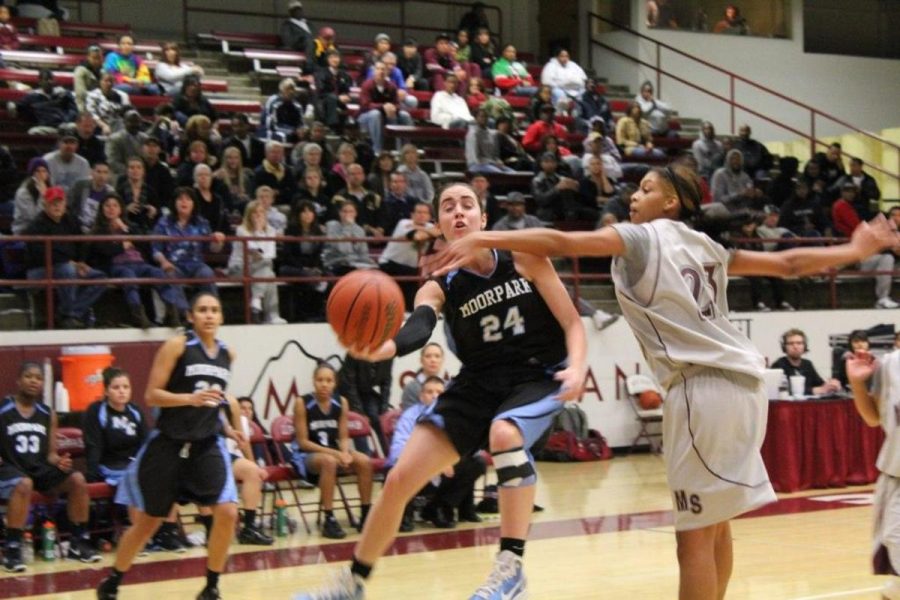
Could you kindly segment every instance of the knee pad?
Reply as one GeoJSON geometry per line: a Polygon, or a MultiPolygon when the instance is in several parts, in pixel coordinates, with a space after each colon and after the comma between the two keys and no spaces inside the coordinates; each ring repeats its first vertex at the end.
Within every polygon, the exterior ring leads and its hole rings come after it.
{"type": "Polygon", "coordinates": [[[536,481],[536,472],[534,468],[533,461],[524,448],[520,447],[492,454],[493,461],[497,472],[499,486],[509,488],[522,487],[533,485],[536,481]]]}

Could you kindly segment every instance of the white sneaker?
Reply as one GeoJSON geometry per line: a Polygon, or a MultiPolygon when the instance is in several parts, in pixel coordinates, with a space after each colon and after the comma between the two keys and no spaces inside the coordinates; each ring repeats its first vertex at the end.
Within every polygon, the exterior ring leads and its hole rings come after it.
{"type": "Polygon", "coordinates": [[[795,311],[795,308],[789,303],[785,301],[782,301],[778,308],[781,310],[788,311],[795,311]]]}
{"type": "Polygon", "coordinates": [[[755,309],[761,312],[769,312],[772,310],[763,302],[758,302],[755,309]]]}
{"type": "Polygon", "coordinates": [[[510,551],[505,550],[497,554],[493,569],[485,583],[471,596],[469,600],[512,600],[516,599],[525,600],[527,596],[527,583],[523,570],[522,558],[510,551]]]}
{"type": "Polygon", "coordinates": [[[201,529],[188,534],[187,541],[194,547],[202,547],[206,545],[206,536],[205,531],[201,529]]]}
{"type": "Polygon", "coordinates": [[[614,323],[619,317],[619,315],[614,315],[598,309],[590,316],[597,330],[601,331],[614,323]]]}
{"type": "Polygon", "coordinates": [[[885,297],[878,300],[875,305],[876,308],[887,309],[892,309],[900,307],[900,305],[889,297],[885,297]]]}
{"type": "Polygon", "coordinates": [[[349,567],[343,567],[333,575],[330,581],[323,587],[313,592],[301,593],[295,596],[293,600],[364,600],[365,596],[364,592],[363,581],[351,573],[349,567]]]}
{"type": "Polygon", "coordinates": [[[269,316],[267,320],[267,324],[273,324],[278,325],[287,324],[288,321],[277,315],[269,316]]]}

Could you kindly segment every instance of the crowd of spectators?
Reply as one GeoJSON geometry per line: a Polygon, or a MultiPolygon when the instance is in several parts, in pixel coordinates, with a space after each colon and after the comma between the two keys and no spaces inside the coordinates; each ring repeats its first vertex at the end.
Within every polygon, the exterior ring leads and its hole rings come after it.
{"type": "MultiPolygon", "coordinates": [[[[197,287],[215,292],[217,278],[341,275],[358,268],[379,268],[395,275],[416,275],[415,256],[428,251],[435,238],[420,204],[432,200],[436,182],[422,164],[429,150],[385,138],[386,124],[413,125],[420,91],[432,91],[426,122],[446,130],[465,130],[460,154],[473,185],[487,199],[488,227],[510,228],[539,224],[586,230],[627,219],[633,185],[649,166],[670,159],[667,141],[680,135],[673,106],[655,97],[652,83],[645,81],[622,117],[614,118],[601,86],[560,47],[535,78],[511,44],[498,45],[482,6],[474,6],[453,34],[440,34],[424,49],[411,37],[395,48],[388,34],[378,33],[359,70],[346,67],[338,34],[331,26],[317,28],[304,16],[302,2],[291,2],[281,33],[283,47],[307,53],[301,75],[280,80],[277,91],[261,103],[258,125],[242,112],[223,120],[203,92],[203,68],[182,59],[178,44],[166,43],[154,68],[138,54],[132,35],[122,35],[114,52],[91,46],[74,72],[74,91],[55,84],[54,73],[42,70],[37,87],[10,108],[31,125],[30,133],[58,135],[58,148],[29,162],[26,175],[3,210],[11,213],[11,233],[26,234],[38,219],[49,236],[70,230],[85,234],[166,235],[167,242],[129,242],[112,256],[76,250],[72,268],[55,269],[55,276],[64,279],[111,276],[198,278],[197,287]],[[494,174],[519,174],[531,180],[499,201],[488,192],[494,174]],[[235,233],[239,239],[303,234],[348,240],[325,242],[223,241],[235,233]],[[165,98],[148,122],[130,104],[133,95],[162,94],[165,98]],[[51,218],[46,209],[60,193],[66,198],[64,214],[51,218]],[[511,107],[516,95],[530,97],[524,118],[511,107]],[[372,235],[396,239],[388,243],[363,241],[372,235]],[[100,206],[122,213],[110,221],[100,206]],[[207,243],[179,238],[211,235],[207,243]]],[[[735,138],[717,136],[712,122],[703,122],[701,135],[676,158],[701,174],[709,208],[736,217],[722,239],[846,235],[877,211],[878,185],[855,157],[846,171],[838,143],[800,167],[790,156],[776,161],[745,124],[735,138]]],[[[185,308],[183,285],[153,286],[165,306],[153,314],[147,296],[131,285],[124,288],[134,325],[178,324],[185,308]]],[[[59,287],[58,318],[67,327],[91,326],[96,319],[90,305],[106,287],[99,285],[59,287]]],[[[322,286],[294,282],[286,286],[288,319],[321,319],[322,286]]],[[[250,312],[255,322],[282,323],[278,285],[253,283],[250,312]]],[[[891,275],[896,255],[888,252],[862,263],[860,269],[877,271],[876,306],[892,309],[891,275]]],[[[779,281],[771,280],[773,301],[765,303],[760,285],[753,285],[754,307],[790,309],[779,281]]],[[[34,271],[44,246],[31,243],[26,271],[34,271]]],[[[413,283],[403,284],[409,302],[413,283]]]]}

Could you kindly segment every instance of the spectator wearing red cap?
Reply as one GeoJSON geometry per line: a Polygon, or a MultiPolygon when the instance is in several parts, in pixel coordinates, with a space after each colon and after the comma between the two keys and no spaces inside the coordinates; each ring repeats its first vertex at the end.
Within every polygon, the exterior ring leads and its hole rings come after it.
{"type": "MultiPolygon", "coordinates": [[[[89,266],[85,261],[89,245],[75,242],[54,242],[51,247],[52,276],[46,269],[45,244],[41,241],[26,244],[25,263],[28,279],[43,279],[49,276],[56,280],[103,279],[103,273],[89,266]]],[[[43,210],[22,233],[43,238],[59,236],[73,236],[82,235],[77,219],[67,213],[66,195],[61,187],[49,187],[44,194],[43,210]]],[[[106,288],[101,285],[79,286],[60,285],[55,288],[57,299],[56,309],[61,328],[80,329],[91,325],[93,320],[91,308],[104,292],[106,288]]]]}
{"type": "Polygon", "coordinates": [[[40,157],[35,157],[30,160],[27,166],[28,179],[24,180],[15,193],[14,202],[14,216],[11,230],[14,235],[21,234],[41,211],[41,203],[44,193],[50,185],[50,172],[46,161],[40,157]]]}

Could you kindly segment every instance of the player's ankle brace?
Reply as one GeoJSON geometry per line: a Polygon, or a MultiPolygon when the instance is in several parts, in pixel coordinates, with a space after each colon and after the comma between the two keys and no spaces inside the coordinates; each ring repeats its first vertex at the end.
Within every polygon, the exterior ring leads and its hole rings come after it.
{"type": "Polygon", "coordinates": [[[532,460],[524,448],[520,447],[491,454],[493,459],[497,474],[499,486],[508,488],[523,487],[535,484],[536,480],[536,473],[532,460]]]}

